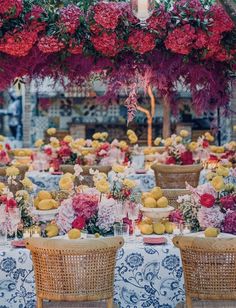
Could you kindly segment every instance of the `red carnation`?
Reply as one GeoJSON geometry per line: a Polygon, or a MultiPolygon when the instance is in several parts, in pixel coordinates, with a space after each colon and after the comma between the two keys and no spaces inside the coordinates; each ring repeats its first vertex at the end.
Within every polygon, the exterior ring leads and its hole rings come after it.
{"type": "Polygon", "coordinates": [[[23,31],[11,33],[6,33],[4,37],[0,40],[0,51],[9,54],[13,56],[19,57],[26,56],[29,52],[35,43],[37,39],[37,33],[35,32],[29,31],[24,29],[23,31]]]}
{"type": "Polygon", "coordinates": [[[52,149],[50,148],[45,148],[44,151],[44,153],[48,155],[49,156],[53,155],[52,154],[52,149]]]}
{"type": "Polygon", "coordinates": [[[220,33],[232,31],[234,27],[234,23],[225,11],[222,6],[218,5],[212,5],[209,12],[209,19],[213,20],[209,28],[209,31],[213,33],[220,33]]]}
{"type": "Polygon", "coordinates": [[[58,152],[59,156],[64,157],[69,157],[72,153],[70,148],[66,145],[64,146],[63,146],[60,148],[58,152]]]}
{"type": "Polygon", "coordinates": [[[40,40],[38,44],[38,49],[44,53],[51,53],[58,52],[64,48],[66,46],[55,37],[53,36],[43,36],[40,40]]]}
{"type": "Polygon", "coordinates": [[[63,31],[67,33],[74,34],[77,28],[79,27],[80,23],[80,18],[82,14],[80,8],[72,4],[66,7],[61,9],[60,11],[60,15],[58,24],[62,29],[63,31]]]}
{"type": "Polygon", "coordinates": [[[170,156],[170,158],[169,156],[166,160],[166,164],[170,165],[171,164],[176,164],[176,159],[175,158],[170,156]]]}
{"type": "Polygon", "coordinates": [[[44,30],[46,26],[46,22],[44,22],[40,20],[42,16],[42,15],[46,13],[44,9],[40,6],[34,5],[36,6],[33,6],[31,11],[25,15],[25,19],[26,21],[29,25],[30,29],[35,31],[38,32],[42,31],[44,30]]]}
{"type": "Polygon", "coordinates": [[[108,34],[107,32],[103,32],[100,36],[92,36],[91,39],[95,49],[100,52],[106,56],[111,57],[113,57],[119,53],[119,51],[121,51],[123,47],[123,42],[118,40],[117,35],[114,33],[112,33],[108,34]]]}
{"type": "Polygon", "coordinates": [[[5,195],[1,195],[0,198],[0,203],[6,203],[7,201],[7,196],[5,195]]]}
{"type": "Polygon", "coordinates": [[[202,148],[206,148],[209,147],[209,142],[208,141],[204,139],[203,142],[202,146],[204,147],[202,148]]]}
{"type": "Polygon", "coordinates": [[[13,208],[17,207],[17,202],[12,198],[8,200],[7,200],[6,204],[7,208],[13,208]]]}
{"type": "Polygon", "coordinates": [[[11,150],[11,146],[7,143],[6,142],[5,147],[9,152],[11,150]]]}
{"type": "Polygon", "coordinates": [[[215,204],[215,197],[210,194],[206,193],[202,195],[201,194],[200,200],[200,204],[205,207],[210,208],[215,204]]]}
{"type": "Polygon", "coordinates": [[[190,165],[194,163],[193,156],[192,152],[190,151],[186,151],[182,153],[181,152],[180,158],[183,165],[190,165]]]}
{"type": "Polygon", "coordinates": [[[17,18],[23,10],[23,1],[21,0],[0,0],[0,15],[4,15],[2,16],[7,19],[13,18],[17,18]]]}
{"type": "Polygon", "coordinates": [[[110,29],[114,30],[117,26],[119,18],[121,14],[121,12],[120,8],[118,4],[113,2],[100,2],[96,4],[93,9],[94,13],[94,20],[104,28],[106,29],[110,29]]]}
{"type": "Polygon", "coordinates": [[[86,220],[82,217],[77,217],[72,223],[72,228],[75,228],[80,230],[84,228],[86,223],[86,220]]]}
{"type": "Polygon", "coordinates": [[[134,51],[138,53],[143,54],[150,51],[154,49],[156,44],[155,41],[155,35],[151,33],[147,32],[143,30],[136,30],[132,31],[128,39],[128,45],[130,45],[134,51]]]}

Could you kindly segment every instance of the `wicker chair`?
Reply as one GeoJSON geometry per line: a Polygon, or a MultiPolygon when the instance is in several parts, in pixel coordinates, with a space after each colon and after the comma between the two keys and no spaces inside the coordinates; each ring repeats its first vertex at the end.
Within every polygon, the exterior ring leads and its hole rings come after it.
{"type": "MultiPolygon", "coordinates": [[[[122,237],[114,237],[105,239],[71,240],[45,239],[31,238],[26,240],[26,247],[31,251],[34,268],[37,300],[37,308],[43,308],[43,299],[57,302],[57,307],[62,307],[58,302],[79,302],[100,301],[104,300],[107,308],[113,307],[113,296],[114,274],[117,250],[122,247],[124,242],[122,237]]],[[[96,307],[100,307],[98,303],[96,307]]]]}
{"type": "Polygon", "coordinates": [[[154,164],[150,167],[154,170],[156,181],[156,185],[159,186],[164,189],[184,189],[186,186],[186,182],[190,184],[191,186],[195,187],[198,185],[199,181],[200,173],[202,169],[203,168],[201,164],[195,165],[174,165],[158,164],[154,164]]]}
{"type": "Polygon", "coordinates": [[[169,205],[175,207],[173,208],[178,208],[179,206],[179,202],[178,204],[177,200],[179,196],[189,195],[190,193],[190,191],[186,189],[162,189],[163,195],[164,196],[168,199],[169,203],[169,205]]]}
{"type": "Polygon", "coordinates": [[[178,236],[173,238],[173,242],[176,247],[180,248],[184,274],[186,297],[186,302],[187,308],[198,307],[216,308],[229,307],[236,307],[236,276],[235,272],[236,268],[236,238],[230,238],[221,239],[213,238],[201,238],[185,236],[178,236]],[[192,299],[203,300],[201,301],[192,301],[192,299]]]}
{"type": "MultiPolygon", "coordinates": [[[[84,166],[82,167],[83,171],[81,174],[84,178],[82,182],[83,185],[88,185],[89,187],[93,187],[94,185],[93,181],[93,177],[89,172],[90,169],[97,170],[100,172],[106,173],[107,174],[111,171],[112,167],[110,166],[102,166],[96,165],[98,166],[84,166]]],[[[61,165],[60,169],[63,173],[67,173],[68,172],[74,174],[74,166],[72,165],[61,165]]]]}

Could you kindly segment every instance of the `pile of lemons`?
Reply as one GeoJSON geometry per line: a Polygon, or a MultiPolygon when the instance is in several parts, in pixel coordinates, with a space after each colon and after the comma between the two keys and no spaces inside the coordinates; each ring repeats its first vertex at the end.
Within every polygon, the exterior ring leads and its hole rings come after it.
{"type": "Polygon", "coordinates": [[[166,208],[168,205],[168,199],[164,196],[163,195],[162,189],[159,187],[155,187],[149,192],[144,192],[142,195],[142,203],[144,207],[151,208],[166,208]]]}
{"type": "Polygon", "coordinates": [[[52,195],[50,192],[43,190],[39,192],[34,200],[34,205],[37,210],[48,210],[57,209],[59,206],[59,202],[53,199],[52,195]]]}
{"type": "Polygon", "coordinates": [[[154,223],[153,223],[151,219],[147,218],[146,218],[139,224],[139,228],[142,234],[145,235],[150,235],[154,233],[158,235],[162,235],[165,233],[172,234],[173,232],[173,225],[171,222],[167,221],[162,221],[154,223]]]}

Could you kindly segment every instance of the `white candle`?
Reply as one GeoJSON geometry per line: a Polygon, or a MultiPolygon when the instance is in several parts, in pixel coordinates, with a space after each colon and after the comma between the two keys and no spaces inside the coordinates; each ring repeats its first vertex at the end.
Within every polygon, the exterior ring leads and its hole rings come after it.
{"type": "Polygon", "coordinates": [[[148,0],[138,0],[137,4],[138,6],[137,11],[137,15],[138,19],[143,20],[144,20],[148,19],[149,15],[148,8],[148,0]]]}
{"type": "Polygon", "coordinates": [[[29,231],[25,231],[23,234],[23,237],[26,238],[30,238],[30,232],[29,231]]]}

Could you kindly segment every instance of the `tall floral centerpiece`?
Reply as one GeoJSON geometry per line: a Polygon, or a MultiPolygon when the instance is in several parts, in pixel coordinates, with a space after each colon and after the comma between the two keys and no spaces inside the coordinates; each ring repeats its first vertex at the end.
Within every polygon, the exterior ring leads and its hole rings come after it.
{"type": "Polygon", "coordinates": [[[186,188],[190,191],[189,195],[179,197],[178,201],[179,203],[179,209],[171,214],[171,220],[179,219],[189,223],[194,231],[205,229],[209,227],[217,228],[224,232],[236,234],[236,185],[228,183],[225,179],[228,176],[229,170],[223,166],[217,168],[215,172],[211,172],[211,176],[208,183],[201,185],[196,188],[189,186],[186,188]]]}

